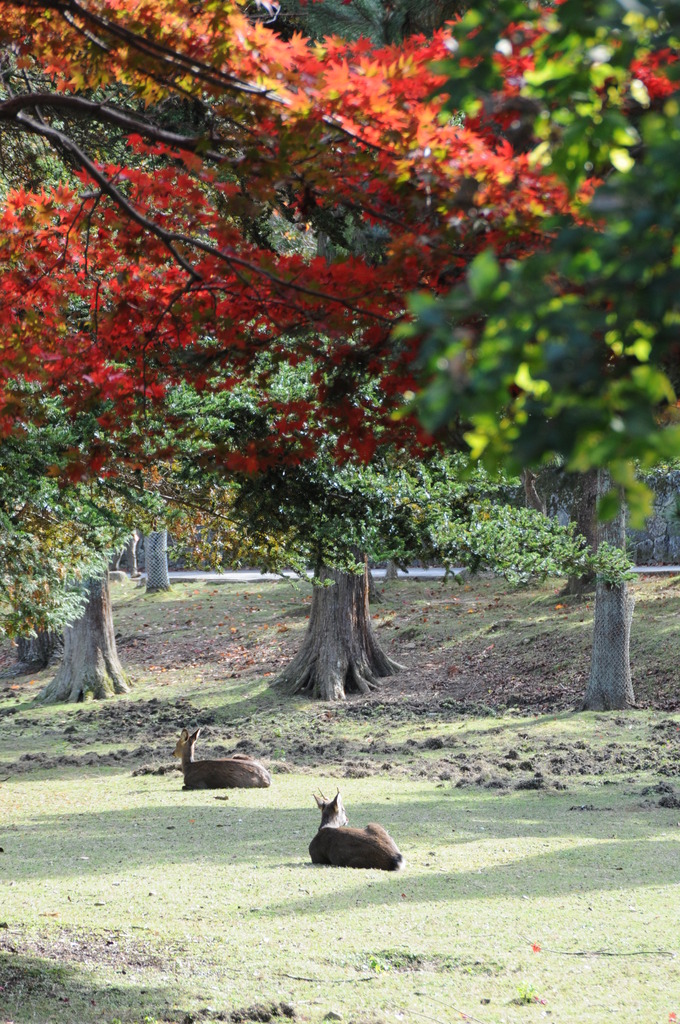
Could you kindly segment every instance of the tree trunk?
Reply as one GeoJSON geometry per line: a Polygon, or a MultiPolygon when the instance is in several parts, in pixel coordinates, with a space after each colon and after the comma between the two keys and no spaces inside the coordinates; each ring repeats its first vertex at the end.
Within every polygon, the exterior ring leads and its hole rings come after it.
{"type": "Polygon", "coordinates": [[[540,496],[536,488],[536,484],[537,474],[528,468],[524,468],[521,473],[521,478],[524,489],[526,506],[546,515],[546,504],[540,496]]]}
{"type": "MultiPolygon", "coordinates": [[[[578,533],[584,537],[591,551],[596,552],[598,544],[597,513],[597,499],[598,487],[596,470],[590,470],[581,474],[573,474],[576,478],[572,516],[578,533]]],[[[595,577],[594,571],[580,576],[570,577],[567,582],[563,591],[564,596],[570,595],[582,597],[585,592],[592,589],[595,577]]]]}
{"type": "Polygon", "coordinates": [[[394,560],[388,559],[386,568],[385,579],[391,581],[398,579],[398,568],[397,564],[394,560]]]}
{"type": "Polygon", "coordinates": [[[108,578],[90,579],[87,584],[88,600],[81,617],[64,630],[64,647],[62,664],[57,674],[37,698],[44,703],[79,702],[87,698],[102,699],[128,691],[129,687],[116,651],[108,578]]]}
{"type": "Polygon", "coordinates": [[[366,568],[362,576],[344,573],[324,567],[320,574],[322,579],[332,581],[332,585],[316,586],[313,593],[309,625],[302,647],[291,663],[279,676],[275,682],[295,693],[302,693],[324,700],[342,700],[349,692],[367,693],[377,687],[380,678],[392,675],[403,667],[389,658],[380,648],[372,629],[368,599],[368,572],[366,568]]]}
{"type": "Polygon", "coordinates": [[[369,604],[382,603],[382,597],[377,587],[375,579],[369,568],[368,571],[368,583],[369,593],[368,591],[369,604]]]}
{"type": "Polygon", "coordinates": [[[61,648],[62,638],[59,633],[49,630],[39,630],[36,635],[29,637],[19,637],[17,643],[17,663],[14,672],[35,672],[40,671],[48,667],[51,661],[61,648]]]}
{"type": "MultiPolygon", "coordinates": [[[[597,580],[590,678],[582,706],[583,710],[610,710],[621,709],[634,705],[635,701],[631,675],[629,649],[634,600],[627,584],[613,585],[597,580]]],[[[605,541],[613,546],[625,548],[625,509],[622,502],[618,515],[612,521],[598,524],[597,536],[599,544],[605,541]]],[[[610,480],[607,470],[599,470],[597,477],[598,496],[604,495],[609,488],[610,480]]]]}
{"type": "Polygon", "coordinates": [[[148,534],[145,541],[145,556],[147,579],[146,592],[168,591],[170,587],[167,556],[167,530],[162,530],[148,534]]]}
{"type": "Polygon", "coordinates": [[[137,556],[137,548],[140,538],[140,533],[135,529],[130,536],[125,547],[123,555],[123,561],[126,569],[130,576],[134,577],[139,575],[137,556]]]}

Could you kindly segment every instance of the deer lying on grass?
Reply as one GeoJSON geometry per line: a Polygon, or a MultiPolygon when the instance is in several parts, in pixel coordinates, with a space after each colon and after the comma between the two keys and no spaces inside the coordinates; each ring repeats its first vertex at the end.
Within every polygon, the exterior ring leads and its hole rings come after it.
{"type": "Polygon", "coordinates": [[[265,788],[271,785],[271,777],[265,766],[245,755],[235,755],[231,758],[194,761],[194,748],[201,731],[199,727],[191,736],[187,729],[183,729],[172,756],[181,758],[185,790],[224,788],[265,788]]]}
{"type": "Polygon", "coordinates": [[[382,826],[370,823],[363,829],[346,827],[348,822],[339,789],[334,799],[329,801],[322,795],[313,797],[322,813],[321,824],[309,847],[312,863],[359,868],[372,868],[391,871],[401,870],[405,861],[393,840],[382,826]]]}

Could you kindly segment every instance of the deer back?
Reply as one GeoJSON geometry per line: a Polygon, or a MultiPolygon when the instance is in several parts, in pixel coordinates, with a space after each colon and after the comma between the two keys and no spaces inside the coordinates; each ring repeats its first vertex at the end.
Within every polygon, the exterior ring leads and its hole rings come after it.
{"type": "Polygon", "coordinates": [[[369,824],[364,829],[350,828],[339,791],[333,800],[315,796],[316,803],[322,813],[321,825],[309,848],[312,863],[359,868],[372,868],[382,870],[398,870],[406,863],[396,845],[386,830],[378,824],[369,824]]]}
{"type": "Polygon", "coordinates": [[[358,868],[371,868],[390,871],[399,870],[404,866],[404,860],[398,848],[388,833],[381,825],[369,824],[365,829],[345,827],[321,827],[308,848],[313,863],[358,868]]]}
{"type": "Polygon", "coordinates": [[[271,785],[271,777],[267,769],[257,761],[240,757],[236,758],[195,761],[183,766],[185,789],[240,788],[265,788],[271,785]]]}

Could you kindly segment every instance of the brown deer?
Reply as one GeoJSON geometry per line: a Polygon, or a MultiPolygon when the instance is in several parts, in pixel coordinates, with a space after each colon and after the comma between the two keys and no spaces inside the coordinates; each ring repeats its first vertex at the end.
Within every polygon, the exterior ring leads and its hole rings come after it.
{"type": "Polygon", "coordinates": [[[231,758],[194,761],[194,748],[201,731],[199,727],[191,736],[187,729],[183,729],[172,756],[181,758],[185,790],[224,788],[265,788],[271,785],[271,777],[265,766],[245,755],[235,755],[231,758]]]}
{"type": "Polygon", "coordinates": [[[309,846],[309,852],[313,863],[357,868],[370,868],[392,871],[400,870],[405,864],[405,860],[387,831],[381,825],[369,824],[363,829],[349,828],[339,789],[334,799],[329,801],[322,795],[313,797],[322,813],[321,826],[309,846]]]}

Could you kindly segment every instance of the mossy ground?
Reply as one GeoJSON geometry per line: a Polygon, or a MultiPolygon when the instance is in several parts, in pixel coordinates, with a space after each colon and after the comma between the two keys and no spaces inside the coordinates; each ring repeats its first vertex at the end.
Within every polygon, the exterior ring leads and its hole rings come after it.
{"type": "Polygon", "coordinates": [[[655,578],[638,583],[631,655],[639,710],[599,715],[574,712],[587,675],[592,608],[562,599],[555,585],[516,589],[486,577],[456,585],[407,580],[385,586],[374,623],[389,653],[412,667],[371,696],[332,706],[290,699],[269,684],[304,632],[310,589],[282,584],[182,584],[153,597],[128,582],[114,592],[120,655],[136,683],[131,694],[103,703],[43,708],[30,700],[52,673],[0,680],[0,880],[0,1022],[23,1024],[295,1019],[315,1024],[332,1014],[354,1024],[471,1020],[491,1024],[527,1022],[667,1021],[680,1012],[679,844],[680,796],[675,792],[680,732],[678,588],[673,580],[655,578]],[[400,874],[314,868],[306,850],[319,822],[311,791],[333,792],[340,786],[352,825],[379,820],[395,838],[408,864],[400,874]],[[246,750],[272,766],[271,789],[185,793],[169,755],[182,726],[203,725],[198,757],[246,750]]]}

